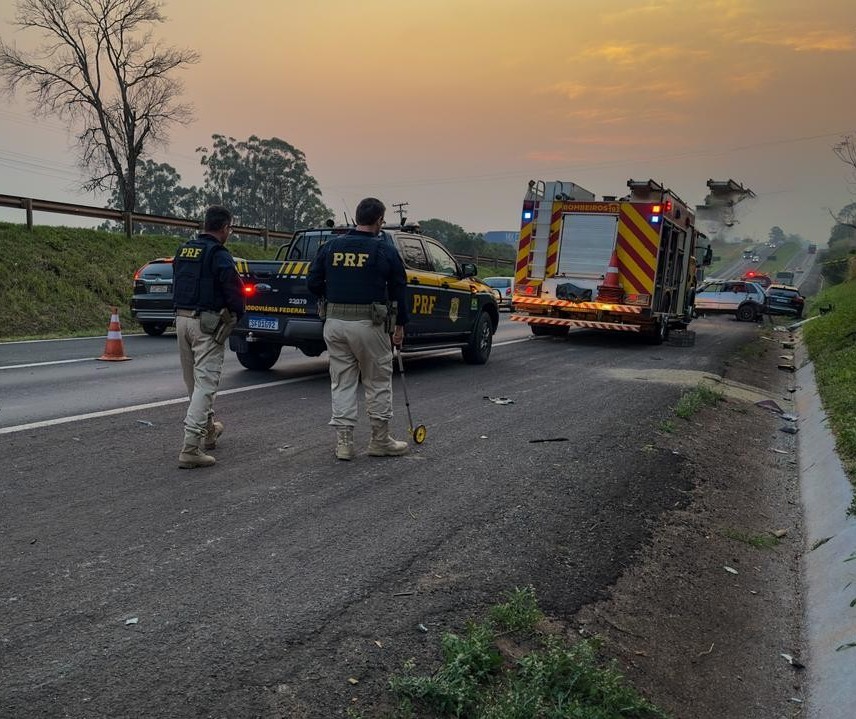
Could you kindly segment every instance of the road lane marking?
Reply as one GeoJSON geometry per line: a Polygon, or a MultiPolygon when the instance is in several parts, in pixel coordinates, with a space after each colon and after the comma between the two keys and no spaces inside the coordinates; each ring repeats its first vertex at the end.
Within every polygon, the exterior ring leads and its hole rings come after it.
{"type": "Polygon", "coordinates": [[[52,365],[56,365],[92,361],[94,361],[98,358],[90,357],[88,358],[72,359],[23,364],[3,366],[0,366],[0,370],[15,369],[38,367],[52,365]]]}
{"type": "MultiPolygon", "coordinates": [[[[179,404],[189,402],[186,397],[178,398],[106,410],[71,416],[63,417],[20,425],[0,428],[0,434],[7,434],[59,425],[74,422],[118,415],[138,411],[179,404]]],[[[329,373],[325,372],[290,379],[229,389],[217,392],[217,396],[236,394],[261,389],[265,389],[312,380],[322,377],[329,377],[329,373]]]]}
{"type": "MultiPolygon", "coordinates": [[[[0,427],[0,435],[42,428],[80,421],[118,415],[133,412],[178,404],[187,402],[188,398],[176,398],[160,401],[58,418],[7,427],[0,427]]],[[[218,391],[217,395],[222,396],[287,385],[329,376],[327,371],[301,377],[241,387],[218,391]]],[[[530,341],[531,337],[527,337],[502,341],[494,344],[494,346],[502,346],[530,341]]],[[[450,354],[458,350],[443,350],[436,353],[418,353],[423,356],[450,354]]],[[[67,360],[59,362],[67,362],[90,361],[93,357],[88,360],[67,360]]],[[[22,367],[25,365],[16,365],[15,367],[22,367]]]]}

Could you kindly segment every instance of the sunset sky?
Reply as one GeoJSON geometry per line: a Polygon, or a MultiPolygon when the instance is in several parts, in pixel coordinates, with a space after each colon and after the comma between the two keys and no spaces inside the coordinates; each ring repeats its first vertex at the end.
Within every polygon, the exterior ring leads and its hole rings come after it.
{"type": "MultiPolygon", "coordinates": [[[[692,205],[703,201],[707,179],[734,179],[755,191],[759,198],[741,205],[738,224],[726,234],[764,239],[772,225],[824,244],[833,222],[828,213],[856,200],[847,167],[830,150],[843,134],[856,133],[856,7],[853,0],[559,0],[351,0],[167,0],[163,8],[168,21],[154,30],[167,43],[199,51],[202,61],[179,74],[197,118],[191,125],[173,129],[169,148],[153,148],[152,157],[177,167],[185,185],[202,183],[196,147],[207,144],[214,132],[244,140],[251,135],[282,138],[302,150],[327,202],[340,220],[363,196],[376,195],[388,204],[408,202],[411,219],[443,218],[474,232],[516,229],[528,179],[570,180],[598,194],[624,194],[628,178],[659,180],[692,205]]],[[[76,153],[59,119],[33,120],[23,93],[0,105],[0,193],[103,206],[105,198],[77,193],[76,153]]],[[[0,38],[31,47],[37,36],[13,28],[14,1],[0,2],[0,38]]],[[[23,213],[0,209],[0,219],[23,222],[23,213]]],[[[72,224],[70,218],[40,215],[38,222],[72,224]]]]}

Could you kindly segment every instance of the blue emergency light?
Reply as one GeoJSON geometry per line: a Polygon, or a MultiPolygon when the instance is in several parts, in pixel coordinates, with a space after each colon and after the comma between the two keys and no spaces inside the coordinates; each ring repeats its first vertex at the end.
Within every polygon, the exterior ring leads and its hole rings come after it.
{"type": "Polygon", "coordinates": [[[533,211],[529,209],[527,209],[523,211],[523,220],[528,221],[532,219],[533,215],[533,211]]]}

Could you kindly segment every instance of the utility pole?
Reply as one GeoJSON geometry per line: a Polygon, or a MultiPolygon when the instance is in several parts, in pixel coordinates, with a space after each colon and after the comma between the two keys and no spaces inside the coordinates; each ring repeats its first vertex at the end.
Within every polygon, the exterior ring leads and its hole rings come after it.
{"type": "Polygon", "coordinates": [[[410,205],[407,201],[402,203],[392,203],[394,210],[399,216],[401,226],[404,226],[406,220],[404,207],[405,208],[410,205]]]}

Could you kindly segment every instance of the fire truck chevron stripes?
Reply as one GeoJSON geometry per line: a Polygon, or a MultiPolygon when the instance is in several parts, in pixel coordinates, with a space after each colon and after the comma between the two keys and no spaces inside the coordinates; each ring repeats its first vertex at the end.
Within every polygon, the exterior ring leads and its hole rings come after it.
{"type": "Polygon", "coordinates": [[[597,302],[575,302],[564,300],[535,298],[517,295],[515,295],[514,305],[523,309],[527,306],[548,306],[564,308],[598,311],[604,310],[622,313],[637,314],[641,313],[643,308],[638,306],[616,304],[597,302]]]}
{"type": "Polygon", "coordinates": [[[653,295],[659,237],[659,228],[655,229],[639,212],[631,203],[622,203],[619,226],[619,235],[616,249],[619,266],[619,272],[625,283],[625,288],[640,294],[653,295]]]}
{"type": "Polygon", "coordinates": [[[629,325],[617,323],[582,320],[574,320],[554,318],[538,317],[527,316],[512,314],[510,320],[531,324],[574,327],[633,332],[637,333],[641,331],[641,327],[637,325],[629,325]]]}
{"type": "Polygon", "coordinates": [[[554,203],[551,218],[545,269],[545,277],[554,277],[557,271],[559,254],[560,240],[560,230],[562,222],[563,210],[563,203],[554,203]]]}
{"type": "Polygon", "coordinates": [[[524,282],[528,275],[528,269],[532,239],[532,235],[534,218],[534,209],[532,215],[529,219],[522,219],[518,246],[518,250],[515,268],[515,282],[524,282]]]}

